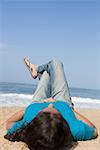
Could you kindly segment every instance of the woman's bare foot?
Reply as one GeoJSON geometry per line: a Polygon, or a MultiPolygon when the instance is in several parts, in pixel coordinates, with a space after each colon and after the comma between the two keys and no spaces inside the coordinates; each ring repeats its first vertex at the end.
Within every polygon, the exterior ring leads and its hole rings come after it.
{"type": "Polygon", "coordinates": [[[24,58],[24,62],[26,66],[30,72],[33,78],[36,79],[38,75],[38,65],[36,64],[32,64],[29,60],[28,58],[24,58]]]}

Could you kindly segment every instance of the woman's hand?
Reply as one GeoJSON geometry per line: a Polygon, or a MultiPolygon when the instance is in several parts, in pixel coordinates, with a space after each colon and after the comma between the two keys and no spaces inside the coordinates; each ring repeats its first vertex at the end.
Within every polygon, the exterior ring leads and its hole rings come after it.
{"type": "Polygon", "coordinates": [[[25,109],[24,107],[23,109],[22,109],[19,111],[13,114],[9,119],[5,121],[6,128],[7,130],[16,122],[22,119],[24,115],[25,109]]]}
{"type": "Polygon", "coordinates": [[[77,119],[82,121],[90,126],[94,128],[94,133],[92,138],[96,138],[98,135],[98,131],[95,125],[89,120],[85,117],[79,113],[77,111],[73,110],[75,115],[77,119]]]}
{"type": "Polygon", "coordinates": [[[44,99],[44,102],[55,102],[56,100],[50,97],[51,98],[44,99]]]}

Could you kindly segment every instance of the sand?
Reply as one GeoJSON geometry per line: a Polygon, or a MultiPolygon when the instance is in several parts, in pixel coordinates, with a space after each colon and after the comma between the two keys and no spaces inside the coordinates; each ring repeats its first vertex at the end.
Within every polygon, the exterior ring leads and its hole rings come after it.
{"type": "MultiPolygon", "coordinates": [[[[6,119],[10,117],[13,113],[21,109],[20,107],[2,107],[4,108],[0,108],[0,150],[29,150],[26,144],[22,142],[11,142],[3,138],[3,137],[6,133],[6,130],[4,124],[3,124],[6,119]]],[[[100,109],[77,109],[78,111],[79,112],[86,116],[88,118],[95,124],[98,129],[99,135],[100,133],[100,109]]],[[[99,138],[92,140],[88,141],[84,141],[78,142],[78,144],[75,149],[76,150],[100,150],[100,136],[97,137],[99,138]]]]}

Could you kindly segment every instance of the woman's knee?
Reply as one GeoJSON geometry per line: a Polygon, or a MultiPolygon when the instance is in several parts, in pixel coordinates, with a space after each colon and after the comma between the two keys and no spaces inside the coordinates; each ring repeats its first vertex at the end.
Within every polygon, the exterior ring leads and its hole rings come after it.
{"type": "Polygon", "coordinates": [[[63,63],[60,61],[62,60],[60,60],[56,58],[51,61],[53,64],[63,66],[63,63]]]}

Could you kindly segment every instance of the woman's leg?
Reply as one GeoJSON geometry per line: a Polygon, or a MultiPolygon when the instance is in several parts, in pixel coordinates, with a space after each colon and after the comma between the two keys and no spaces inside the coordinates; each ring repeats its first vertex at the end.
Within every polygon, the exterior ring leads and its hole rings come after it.
{"type": "Polygon", "coordinates": [[[55,99],[57,99],[61,98],[61,100],[66,102],[72,107],[73,107],[73,103],[72,103],[70,95],[67,81],[65,75],[63,67],[63,64],[57,59],[53,59],[53,60],[49,62],[49,63],[38,67],[39,72],[42,73],[45,69],[49,75],[50,79],[49,77],[50,86],[49,84],[51,90],[49,91],[51,91],[50,96],[55,99]]]}
{"type": "Polygon", "coordinates": [[[48,70],[50,75],[51,85],[52,97],[56,99],[61,98],[63,102],[64,101],[66,102],[72,107],[73,107],[73,103],[72,103],[69,91],[69,89],[68,85],[64,71],[63,65],[61,61],[57,59],[53,59],[55,60],[50,61],[48,65],[48,70]]]}
{"type": "Polygon", "coordinates": [[[50,78],[48,73],[46,72],[48,71],[44,71],[42,74],[40,79],[36,90],[32,99],[33,99],[34,102],[40,101],[38,102],[43,102],[44,99],[51,97],[50,92],[50,78]]]}

